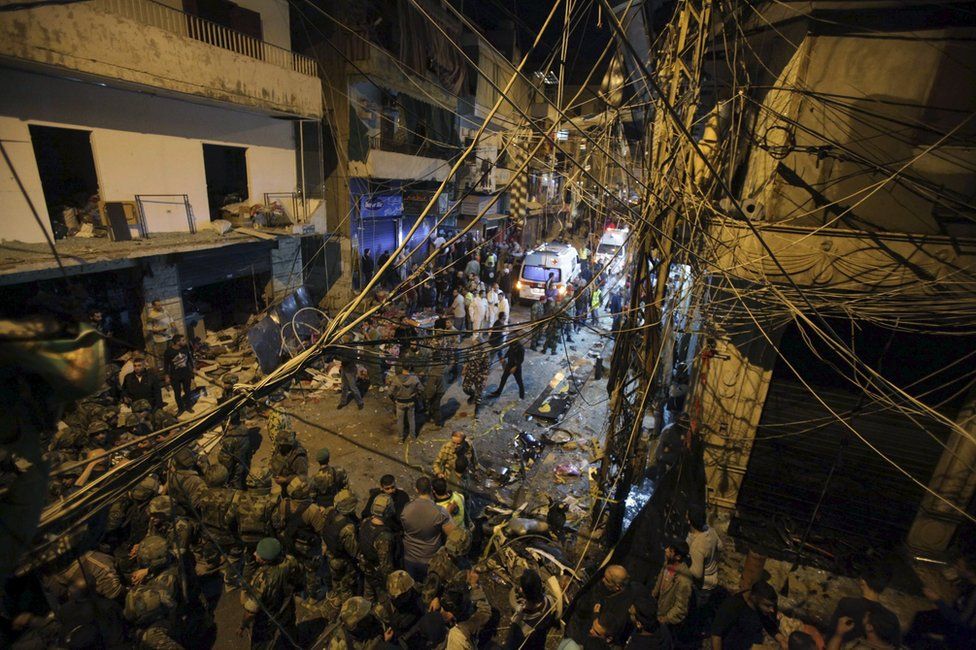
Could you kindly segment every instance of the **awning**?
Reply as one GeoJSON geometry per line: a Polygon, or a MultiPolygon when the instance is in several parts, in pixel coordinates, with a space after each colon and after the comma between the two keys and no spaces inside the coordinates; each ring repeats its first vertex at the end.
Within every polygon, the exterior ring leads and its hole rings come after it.
{"type": "Polygon", "coordinates": [[[446,178],[451,166],[450,162],[439,159],[371,149],[365,162],[350,160],[349,167],[349,175],[353,177],[404,180],[425,180],[442,181],[446,178]]]}

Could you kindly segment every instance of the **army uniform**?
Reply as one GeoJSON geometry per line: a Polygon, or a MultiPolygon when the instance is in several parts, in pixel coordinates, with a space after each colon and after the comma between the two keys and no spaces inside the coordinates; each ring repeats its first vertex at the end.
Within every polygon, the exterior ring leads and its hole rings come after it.
{"type": "Polygon", "coordinates": [[[401,645],[405,645],[405,636],[428,610],[416,588],[416,584],[413,578],[404,570],[397,570],[390,573],[386,581],[386,596],[378,601],[373,610],[376,617],[387,627],[393,630],[395,638],[401,645]]]}
{"type": "Polygon", "coordinates": [[[468,476],[475,470],[476,456],[472,444],[465,439],[460,445],[455,445],[451,438],[441,448],[433,464],[433,470],[436,476],[442,476],[451,484],[465,487],[468,476]]]}
{"type": "Polygon", "coordinates": [[[89,588],[94,594],[107,599],[114,600],[120,597],[124,590],[114,558],[108,554],[96,551],[88,551],[72,562],[63,570],[45,579],[44,584],[47,591],[51,596],[60,602],[67,600],[73,584],[79,577],[83,578],[89,588]]]}
{"type": "Polygon", "coordinates": [[[316,454],[316,459],[320,466],[310,480],[313,498],[317,504],[327,507],[333,504],[335,495],[340,491],[348,488],[348,477],[345,470],[329,465],[330,457],[329,448],[320,448],[316,454]]]}
{"type": "Polygon", "coordinates": [[[367,599],[360,597],[350,597],[343,602],[339,614],[339,620],[323,633],[322,638],[314,646],[326,650],[380,650],[385,647],[382,627],[372,610],[371,604],[367,599]]]}
{"type": "Polygon", "coordinates": [[[106,531],[100,544],[108,552],[115,548],[127,557],[130,548],[141,540],[147,535],[149,523],[148,505],[152,498],[158,495],[160,484],[154,477],[147,477],[120,499],[113,502],[109,509],[106,521],[106,531]]]}
{"type": "Polygon", "coordinates": [[[311,501],[308,481],[303,477],[295,477],[288,486],[289,497],[279,500],[272,515],[272,522],[285,551],[295,557],[303,572],[305,598],[317,600],[323,597],[324,585],[319,577],[319,572],[323,556],[321,535],[326,523],[326,510],[311,501]]]}
{"type": "Polygon", "coordinates": [[[476,349],[472,347],[468,350],[470,356],[464,367],[462,375],[462,391],[469,396],[468,403],[475,403],[475,414],[476,414],[481,401],[490,368],[490,360],[488,352],[480,347],[476,349]]]}
{"type": "Polygon", "coordinates": [[[546,303],[541,300],[532,303],[530,310],[530,321],[535,324],[531,339],[530,349],[537,350],[539,344],[543,339],[545,332],[545,328],[542,323],[546,314],[546,303]]]}
{"type": "Polygon", "coordinates": [[[293,426],[291,416],[282,410],[271,406],[270,412],[267,418],[267,428],[271,443],[276,447],[278,435],[285,431],[293,431],[293,426]]]}
{"type": "Polygon", "coordinates": [[[279,433],[275,444],[275,448],[270,460],[270,467],[273,480],[284,489],[287,484],[296,476],[306,477],[308,472],[308,465],[307,450],[298,442],[294,431],[287,430],[279,433]]]}
{"type": "Polygon", "coordinates": [[[195,492],[206,487],[204,481],[196,470],[194,453],[189,449],[184,447],[176,453],[171,463],[166,479],[166,487],[167,493],[184,512],[189,512],[195,492]]]}
{"type": "Polygon", "coordinates": [[[424,382],[424,388],[423,397],[428,419],[438,426],[443,426],[441,411],[441,402],[450,384],[447,373],[447,359],[438,355],[434,355],[428,359],[427,372],[424,382]]]}
{"type": "Polygon", "coordinates": [[[330,596],[342,602],[356,594],[358,581],[357,568],[358,549],[356,523],[352,515],[358,504],[355,496],[347,490],[342,490],[336,496],[333,506],[326,511],[325,522],[322,532],[322,537],[326,547],[329,568],[330,584],[330,596]]]}
{"type": "Polygon", "coordinates": [[[370,517],[360,523],[357,540],[361,567],[364,574],[364,596],[371,601],[378,601],[385,591],[386,579],[395,569],[396,546],[396,537],[387,521],[394,515],[393,501],[389,495],[381,493],[375,497],[371,506],[370,517]]]}
{"type": "Polygon", "coordinates": [[[456,528],[448,536],[443,546],[439,548],[431,559],[428,566],[428,573],[422,589],[422,598],[427,605],[435,598],[440,598],[448,586],[454,584],[465,584],[466,572],[470,567],[470,563],[465,556],[470,548],[471,540],[470,533],[464,529],[456,528]]]}
{"type": "Polygon", "coordinates": [[[242,628],[250,622],[252,649],[280,647],[291,647],[291,644],[265,612],[269,612],[284,628],[289,637],[295,639],[295,612],[293,595],[297,586],[301,585],[301,571],[295,558],[284,553],[280,543],[275,538],[265,538],[258,544],[256,552],[263,561],[257,569],[250,583],[251,588],[242,596],[245,618],[242,628]]]}
{"type": "Polygon", "coordinates": [[[241,490],[245,484],[246,477],[250,470],[251,459],[253,454],[247,427],[242,424],[229,426],[223,436],[218,454],[218,462],[227,468],[229,475],[229,486],[241,490]]]}
{"type": "Polygon", "coordinates": [[[130,412],[125,419],[124,425],[129,429],[129,433],[139,437],[146,436],[152,433],[153,427],[151,420],[151,406],[148,400],[142,399],[133,401],[130,412]]]}
{"type": "Polygon", "coordinates": [[[179,570],[172,561],[166,540],[151,535],[141,543],[137,556],[140,565],[150,571],[141,584],[131,587],[125,599],[124,617],[133,627],[141,647],[156,650],[182,650],[183,646],[175,640],[178,636],[180,610],[183,604],[179,570]]]}
{"type": "Polygon", "coordinates": [[[551,355],[557,354],[557,347],[561,325],[559,321],[554,303],[548,302],[545,311],[545,316],[548,320],[545,329],[545,339],[542,351],[544,354],[548,349],[551,355]]]}
{"type": "Polygon", "coordinates": [[[254,490],[247,490],[240,493],[237,508],[237,516],[236,520],[239,538],[242,546],[243,564],[243,576],[245,581],[250,581],[257,567],[254,554],[260,541],[272,533],[272,513],[276,503],[276,499],[268,494],[262,494],[254,490]]]}
{"type": "Polygon", "coordinates": [[[242,491],[226,487],[228,473],[224,466],[218,464],[208,469],[206,475],[207,487],[196,492],[193,507],[206,533],[203,538],[207,564],[220,566],[225,585],[237,585],[238,578],[234,569],[241,556],[241,546],[237,532],[237,510],[242,491]]]}

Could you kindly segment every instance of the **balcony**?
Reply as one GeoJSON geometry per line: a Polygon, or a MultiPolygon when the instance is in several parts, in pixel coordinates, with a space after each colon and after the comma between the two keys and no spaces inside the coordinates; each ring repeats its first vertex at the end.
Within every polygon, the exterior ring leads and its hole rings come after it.
{"type": "Polygon", "coordinates": [[[0,57],[31,67],[53,67],[99,78],[113,85],[149,87],[180,95],[191,95],[211,101],[226,102],[266,112],[307,117],[321,117],[321,88],[315,60],[151,0],[94,0],[64,5],[44,5],[0,14],[0,57]]]}

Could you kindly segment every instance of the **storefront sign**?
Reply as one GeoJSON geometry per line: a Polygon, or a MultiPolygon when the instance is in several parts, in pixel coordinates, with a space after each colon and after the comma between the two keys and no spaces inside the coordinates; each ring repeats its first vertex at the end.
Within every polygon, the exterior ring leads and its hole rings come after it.
{"type": "Polygon", "coordinates": [[[399,192],[394,194],[382,194],[364,195],[360,197],[360,212],[361,218],[370,218],[400,216],[403,212],[404,206],[403,197],[399,192]]]}

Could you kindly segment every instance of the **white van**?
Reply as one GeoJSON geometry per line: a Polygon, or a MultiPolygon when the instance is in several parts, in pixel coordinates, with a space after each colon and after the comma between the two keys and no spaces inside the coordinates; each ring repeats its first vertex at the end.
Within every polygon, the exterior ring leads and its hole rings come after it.
{"type": "Polygon", "coordinates": [[[538,301],[541,296],[545,295],[545,285],[551,273],[553,275],[554,285],[559,296],[564,295],[567,285],[580,273],[580,264],[577,250],[570,244],[545,244],[525,254],[516,286],[519,298],[529,301],[538,301]]]}
{"type": "Polygon", "coordinates": [[[609,265],[608,271],[613,274],[619,274],[623,269],[626,262],[626,242],[630,233],[629,229],[618,229],[608,228],[603,235],[598,245],[593,258],[595,264],[609,265]]]}

